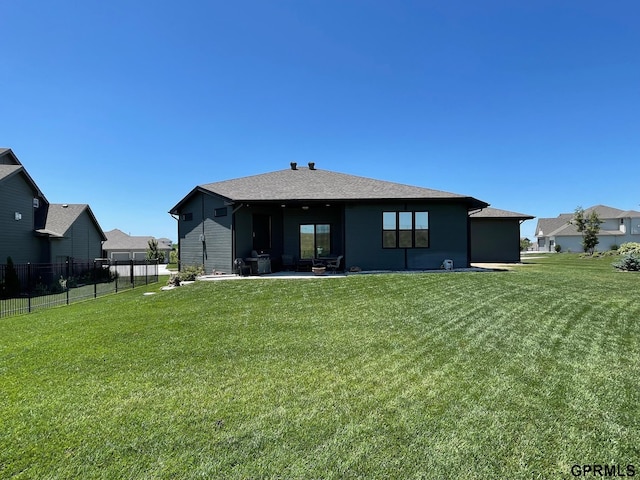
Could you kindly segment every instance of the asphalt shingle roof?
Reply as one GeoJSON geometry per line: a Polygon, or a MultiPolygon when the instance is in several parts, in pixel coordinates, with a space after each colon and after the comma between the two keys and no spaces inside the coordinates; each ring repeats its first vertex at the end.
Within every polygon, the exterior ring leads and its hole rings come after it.
{"type": "Polygon", "coordinates": [[[104,239],[106,238],[92,212],[87,204],[50,204],[49,207],[45,227],[37,232],[47,234],[56,237],[64,237],[69,229],[82,213],[87,211],[104,239]]]}
{"type": "MultiPolygon", "coordinates": [[[[131,236],[118,229],[114,229],[104,233],[107,238],[103,245],[103,250],[146,250],[148,247],[148,242],[156,237],[150,236],[131,236]]],[[[171,240],[163,239],[158,239],[158,247],[161,249],[169,249],[172,247],[167,243],[171,240]]]]}
{"type": "MultiPolygon", "coordinates": [[[[312,169],[299,166],[296,170],[288,169],[223,181],[200,185],[198,189],[219,195],[232,201],[332,201],[402,199],[456,199],[467,200],[471,206],[481,208],[489,205],[472,197],[453,193],[374,179],[318,169],[312,169]]],[[[176,213],[179,204],[171,211],[176,213]]]]}
{"type": "MultiPolygon", "coordinates": [[[[571,236],[580,235],[575,226],[570,223],[574,215],[573,213],[564,213],[554,218],[539,218],[535,232],[536,236],[541,236],[540,232],[542,229],[542,236],[571,236]]],[[[623,218],[640,217],[640,212],[632,210],[625,211],[604,205],[596,205],[583,210],[588,216],[591,212],[595,211],[601,220],[623,218]]],[[[600,234],[615,235],[621,235],[622,232],[615,230],[601,230],[600,234]]]]}
{"type": "Polygon", "coordinates": [[[535,217],[528,215],[499,209],[488,207],[480,211],[471,213],[470,216],[474,218],[501,218],[508,219],[506,218],[525,220],[536,218],[535,217]]]}
{"type": "Polygon", "coordinates": [[[23,170],[23,167],[19,165],[6,165],[0,164],[0,180],[4,180],[4,179],[9,177],[21,170],[23,170]]]}

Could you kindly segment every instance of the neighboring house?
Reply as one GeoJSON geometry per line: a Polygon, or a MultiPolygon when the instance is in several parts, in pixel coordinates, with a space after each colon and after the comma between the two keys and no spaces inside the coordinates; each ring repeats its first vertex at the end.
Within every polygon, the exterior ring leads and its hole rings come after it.
{"type": "Polygon", "coordinates": [[[206,271],[233,272],[234,259],[252,257],[252,252],[269,254],[275,271],[283,255],[309,261],[315,257],[344,255],[341,268],[357,266],[365,270],[439,269],[445,259],[453,260],[455,267],[466,267],[470,264],[469,213],[474,210],[485,208],[488,204],[473,197],[317,169],[311,162],[308,169],[292,163],[289,169],[197,186],[169,211],[178,221],[180,266],[203,265],[206,271]]]}
{"type": "Polygon", "coordinates": [[[528,215],[492,208],[485,209],[470,213],[471,223],[471,262],[520,262],[520,225],[526,220],[536,218],[528,215]]]}
{"type": "Polygon", "coordinates": [[[102,243],[107,239],[88,204],[50,204],[44,228],[35,230],[45,241],[45,258],[49,258],[51,263],[63,262],[69,257],[82,260],[91,260],[102,257],[102,243]]]}
{"type": "MultiPolygon", "coordinates": [[[[589,215],[594,210],[603,222],[600,226],[600,231],[597,236],[599,240],[596,250],[604,251],[608,250],[614,245],[618,246],[627,242],[640,242],[640,212],[632,210],[625,211],[602,205],[598,205],[585,209],[585,214],[589,215]]],[[[556,245],[560,245],[562,251],[583,252],[582,242],[583,238],[574,225],[570,223],[573,218],[574,213],[564,213],[555,218],[539,218],[536,228],[538,251],[555,251],[556,245]]]]}
{"type": "Polygon", "coordinates": [[[16,263],[51,263],[66,260],[69,256],[81,260],[90,260],[101,257],[102,243],[106,238],[100,226],[88,205],[50,204],[15,155],[11,149],[0,149],[0,263],[5,263],[8,256],[16,263]]]}
{"type": "MultiPolygon", "coordinates": [[[[146,259],[149,241],[155,239],[153,236],[131,236],[118,229],[114,229],[105,233],[107,239],[103,246],[103,257],[116,261],[141,260],[146,259]]],[[[164,253],[165,257],[165,263],[169,262],[169,255],[172,249],[172,242],[168,239],[163,238],[158,240],[158,250],[164,253]]]]}
{"type": "Polygon", "coordinates": [[[35,230],[44,227],[49,203],[36,184],[10,149],[0,148],[0,264],[5,263],[9,255],[15,263],[40,262],[44,261],[46,250],[46,243],[37,238],[35,230]]]}

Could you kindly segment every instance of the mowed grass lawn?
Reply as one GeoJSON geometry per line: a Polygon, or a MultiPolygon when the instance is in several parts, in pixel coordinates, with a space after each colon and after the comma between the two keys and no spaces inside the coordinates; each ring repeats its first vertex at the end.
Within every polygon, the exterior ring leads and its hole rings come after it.
{"type": "Polygon", "coordinates": [[[611,258],[585,259],[562,253],[534,260],[509,272],[359,275],[340,278],[297,280],[252,279],[243,281],[201,282],[164,293],[155,285],[78,304],[0,321],[0,478],[291,478],[295,479],[390,478],[472,478],[549,479],[572,478],[573,464],[632,465],[640,473],[640,274],[615,272],[611,258]]]}

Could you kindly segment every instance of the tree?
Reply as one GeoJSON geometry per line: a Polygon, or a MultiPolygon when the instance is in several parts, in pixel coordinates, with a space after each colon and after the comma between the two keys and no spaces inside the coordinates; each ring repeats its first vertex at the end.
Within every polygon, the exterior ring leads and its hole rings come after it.
{"type": "Polygon", "coordinates": [[[581,206],[575,209],[574,215],[570,223],[576,226],[577,231],[582,234],[583,238],[582,242],[583,250],[592,255],[599,241],[597,235],[600,230],[600,226],[603,222],[593,209],[588,215],[581,206]]]}
{"type": "Polygon", "coordinates": [[[531,246],[531,240],[525,237],[520,239],[520,251],[527,251],[530,246],[531,246]]]}
{"type": "Polygon", "coordinates": [[[147,258],[149,260],[158,260],[159,263],[163,263],[165,258],[165,253],[158,250],[158,241],[155,239],[151,239],[148,241],[147,258]]]}

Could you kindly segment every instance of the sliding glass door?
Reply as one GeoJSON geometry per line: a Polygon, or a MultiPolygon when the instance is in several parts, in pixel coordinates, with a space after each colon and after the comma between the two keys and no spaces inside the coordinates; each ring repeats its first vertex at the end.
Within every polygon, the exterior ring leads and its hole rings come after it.
{"type": "Polygon", "coordinates": [[[315,258],[328,255],[331,253],[331,226],[328,224],[300,224],[300,259],[306,259],[315,258]]]}

